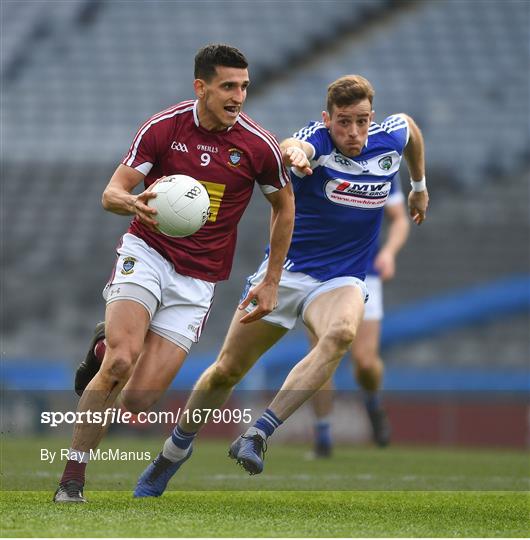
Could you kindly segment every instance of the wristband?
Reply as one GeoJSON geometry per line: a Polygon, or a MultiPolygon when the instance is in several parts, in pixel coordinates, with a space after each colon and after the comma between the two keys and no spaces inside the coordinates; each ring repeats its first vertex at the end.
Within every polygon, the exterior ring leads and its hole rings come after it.
{"type": "Polygon", "coordinates": [[[411,183],[413,193],[414,192],[421,192],[426,190],[426,180],[424,176],[421,180],[417,181],[415,181],[411,179],[410,183],[411,183]]]}

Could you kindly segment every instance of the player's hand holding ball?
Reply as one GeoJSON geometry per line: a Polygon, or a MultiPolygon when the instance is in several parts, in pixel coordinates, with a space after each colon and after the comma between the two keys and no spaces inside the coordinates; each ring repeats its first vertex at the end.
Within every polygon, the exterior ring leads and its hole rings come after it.
{"type": "Polygon", "coordinates": [[[134,201],[133,208],[134,212],[142,224],[150,230],[154,232],[158,232],[158,222],[156,219],[157,209],[149,205],[149,201],[157,196],[153,189],[157,182],[163,178],[156,181],[143,192],[136,196],[134,201]]]}
{"type": "Polygon", "coordinates": [[[159,179],[144,192],[137,197],[140,201],[137,207],[139,219],[151,229],[171,237],[185,237],[193,234],[205,224],[209,216],[210,208],[210,201],[206,188],[195,179],[185,175],[172,175],[159,179]]]}

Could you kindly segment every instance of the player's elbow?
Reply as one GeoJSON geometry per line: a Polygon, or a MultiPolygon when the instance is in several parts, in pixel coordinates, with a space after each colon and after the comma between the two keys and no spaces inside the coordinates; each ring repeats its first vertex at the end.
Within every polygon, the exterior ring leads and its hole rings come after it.
{"type": "Polygon", "coordinates": [[[108,211],[109,209],[110,211],[110,197],[107,189],[105,189],[102,194],[101,201],[101,203],[104,209],[108,211]]]}

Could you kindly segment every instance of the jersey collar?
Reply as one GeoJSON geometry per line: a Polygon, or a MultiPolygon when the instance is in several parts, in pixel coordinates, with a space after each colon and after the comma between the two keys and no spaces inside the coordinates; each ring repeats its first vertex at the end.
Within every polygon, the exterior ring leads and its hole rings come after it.
{"type": "Polygon", "coordinates": [[[195,100],[193,106],[193,116],[196,127],[198,127],[200,126],[199,121],[197,109],[198,105],[198,100],[195,100]]]}
{"type": "MultiPolygon", "coordinates": [[[[204,129],[200,124],[198,114],[198,100],[195,100],[193,106],[193,116],[195,125],[199,128],[204,129]]],[[[231,126],[222,132],[229,132],[235,125],[235,124],[239,122],[239,119],[240,115],[238,115],[238,116],[235,123],[231,126]]]]}

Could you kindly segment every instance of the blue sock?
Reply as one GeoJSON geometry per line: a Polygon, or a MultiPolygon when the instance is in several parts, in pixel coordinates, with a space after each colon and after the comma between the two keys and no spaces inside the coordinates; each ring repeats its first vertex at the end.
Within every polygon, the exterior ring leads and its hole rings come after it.
{"type": "Polygon", "coordinates": [[[366,392],[364,398],[365,404],[367,411],[371,413],[376,411],[380,409],[380,401],[379,396],[377,392],[366,392]]]}
{"type": "Polygon", "coordinates": [[[318,420],[314,426],[316,441],[317,445],[322,446],[331,446],[331,437],[330,422],[327,420],[318,420]]]}
{"type": "Polygon", "coordinates": [[[278,428],[283,422],[268,408],[263,414],[252,426],[260,430],[268,437],[271,436],[277,427],[278,428]]]}
{"type": "Polygon", "coordinates": [[[171,439],[174,445],[179,448],[185,450],[189,448],[195,437],[197,433],[189,433],[184,431],[180,428],[178,424],[177,424],[173,431],[171,435],[171,439]]]}

